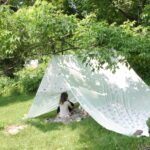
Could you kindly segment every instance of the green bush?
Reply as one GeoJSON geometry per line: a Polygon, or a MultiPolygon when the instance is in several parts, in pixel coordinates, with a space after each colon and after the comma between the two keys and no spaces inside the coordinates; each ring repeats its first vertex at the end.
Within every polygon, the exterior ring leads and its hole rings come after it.
{"type": "Polygon", "coordinates": [[[16,95],[20,94],[21,90],[19,88],[18,84],[15,79],[12,79],[8,77],[3,76],[1,77],[0,78],[0,96],[5,95],[16,95]]]}
{"type": "Polygon", "coordinates": [[[21,86],[19,87],[23,90],[21,91],[27,93],[32,93],[36,92],[43,76],[45,71],[46,65],[44,64],[42,64],[38,66],[39,67],[35,69],[31,68],[25,68],[20,71],[16,73],[18,86],[21,86]]]}
{"type": "Polygon", "coordinates": [[[137,73],[145,82],[146,83],[150,86],[150,71],[149,58],[145,59],[144,59],[137,57],[135,62],[135,60],[133,60],[134,56],[132,59],[128,60],[131,66],[137,73]]]}
{"type": "Polygon", "coordinates": [[[149,129],[149,135],[150,133],[150,118],[149,118],[146,123],[147,123],[147,125],[149,129]]]}
{"type": "Polygon", "coordinates": [[[31,93],[35,93],[37,90],[43,76],[45,71],[46,66],[45,63],[44,64],[40,64],[37,69],[29,68],[24,68],[16,73],[16,77],[13,79],[12,79],[8,77],[0,77],[0,96],[5,95],[18,95],[24,93],[24,94],[31,93]]]}

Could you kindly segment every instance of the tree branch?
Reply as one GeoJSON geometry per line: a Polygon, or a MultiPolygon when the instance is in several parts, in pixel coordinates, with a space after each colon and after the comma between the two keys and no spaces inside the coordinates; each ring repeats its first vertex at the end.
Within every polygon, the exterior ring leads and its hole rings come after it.
{"type": "Polygon", "coordinates": [[[82,49],[78,47],[73,47],[75,48],[69,48],[58,51],[53,54],[56,54],[61,53],[65,51],[74,50],[72,49],[77,50],[82,49]]]}
{"type": "Polygon", "coordinates": [[[121,9],[117,7],[115,8],[118,9],[120,13],[122,13],[127,19],[131,20],[135,20],[136,19],[132,17],[126,13],[121,9]]]}
{"type": "Polygon", "coordinates": [[[120,8],[116,6],[114,2],[111,0],[109,0],[113,7],[119,11],[122,15],[128,19],[133,21],[134,20],[136,19],[125,12],[120,8]]]}
{"type": "Polygon", "coordinates": [[[43,43],[39,43],[35,45],[35,44],[28,48],[26,49],[30,50],[43,46],[50,44],[51,43],[52,44],[56,41],[51,40],[50,41],[43,43]]]}
{"type": "MultiPolygon", "coordinates": [[[[73,50],[73,49],[76,50],[81,50],[81,48],[77,47],[73,48],[69,48],[57,51],[54,53],[53,52],[41,53],[40,54],[41,55],[43,56],[46,55],[53,55],[61,53],[66,51],[73,50]]],[[[28,55],[27,54],[28,58],[30,56],[35,56],[39,55],[39,54],[39,53],[34,53],[36,54],[28,55]]]]}
{"type": "Polygon", "coordinates": [[[0,5],[7,5],[10,0],[5,0],[7,1],[2,0],[0,3],[0,5]]]}
{"type": "Polygon", "coordinates": [[[147,0],[142,0],[142,8],[144,8],[146,4],[147,0]]]}

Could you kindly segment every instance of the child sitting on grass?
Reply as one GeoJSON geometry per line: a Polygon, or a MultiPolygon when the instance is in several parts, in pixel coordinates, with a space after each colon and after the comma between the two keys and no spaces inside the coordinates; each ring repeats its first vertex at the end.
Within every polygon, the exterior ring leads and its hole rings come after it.
{"type": "Polygon", "coordinates": [[[72,103],[68,100],[68,96],[67,92],[63,92],[60,97],[59,106],[57,109],[57,113],[58,113],[57,117],[61,118],[65,118],[70,117],[72,108],[73,108],[74,104],[72,103]]]}

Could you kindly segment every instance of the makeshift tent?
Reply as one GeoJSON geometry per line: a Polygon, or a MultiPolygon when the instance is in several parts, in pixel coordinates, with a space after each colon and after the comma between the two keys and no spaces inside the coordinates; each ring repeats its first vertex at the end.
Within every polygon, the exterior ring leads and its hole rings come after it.
{"type": "Polygon", "coordinates": [[[66,55],[64,56],[53,56],[41,83],[36,95],[35,100],[28,114],[27,118],[32,118],[54,110],[58,106],[60,94],[65,91],[67,91],[69,95],[71,100],[76,99],[81,105],[90,115],[94,119],[100,124],[104,127],[110,130],[126,135],[132,135],[138,130],[144,130],[143,135],[148,136],[148,128],[146,122],[150,115],[150,90],[148,86],[141,80],[135,72],[131,68],[130,70],[123,64],[118,63],[119,69],[118,68],[114,74],[110,70],[102,69],[96,72],[92,72],[90,68],[82,63],[76,56],[66,55]]]}

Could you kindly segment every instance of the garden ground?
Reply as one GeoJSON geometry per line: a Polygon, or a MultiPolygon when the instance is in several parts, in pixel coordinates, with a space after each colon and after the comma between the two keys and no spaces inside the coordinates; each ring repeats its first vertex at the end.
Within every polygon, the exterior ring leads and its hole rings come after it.
{"type": "Polygon", "coordinates": [[[6,96],[0,98],[0,150],[149,150],[145,147],[150,147],[150,138],[144,137],[139,138],[133,137],[129,137],[125,136],[109,131],[105,129],[97,123],[90,117],[82,121],[67,124],[57,123],[49,123],[45,121],[45,117],[50,116],[54,116],[56,112],[53,112],[35,119],[23,120],[23,116],[27,113],[33,101],[34,95],[21,95],[19,96],[6,96]],[[28,125],[26,129],[21,130],[18,134],[14,135],[7,133],[5,129],[9,126],[18,124],[23,124],[28,125]]]}

